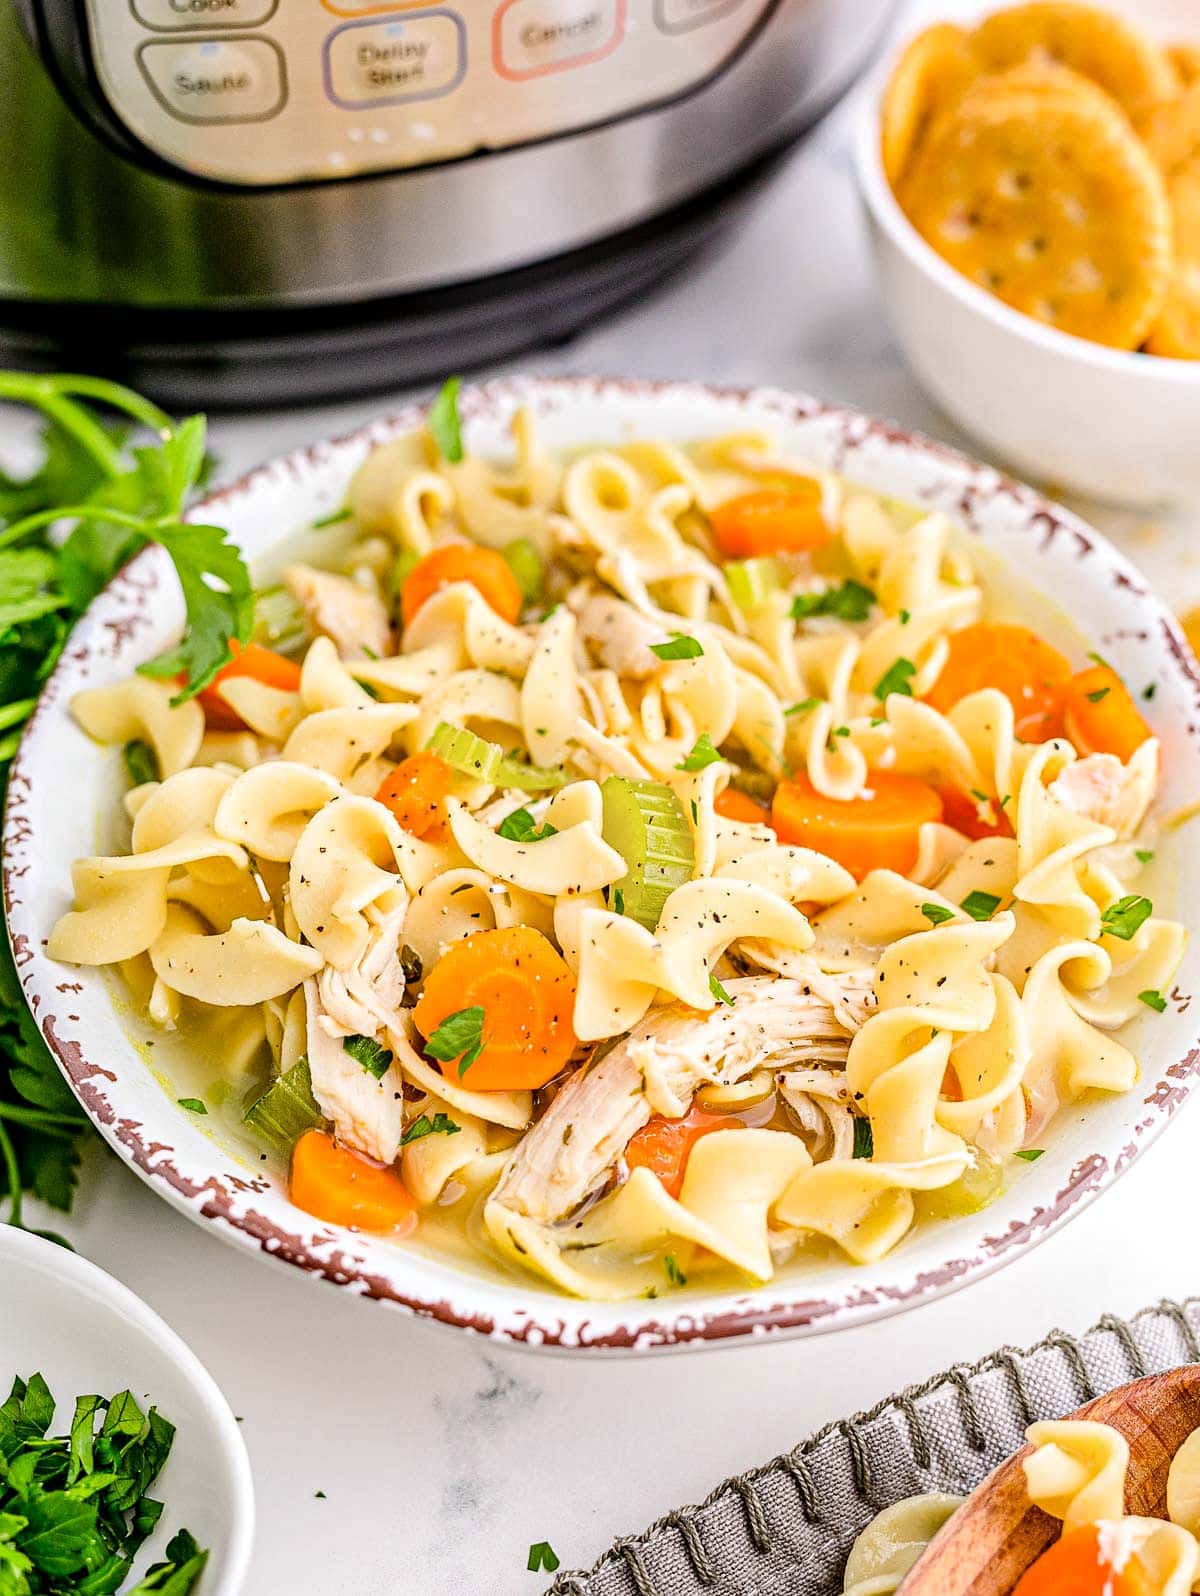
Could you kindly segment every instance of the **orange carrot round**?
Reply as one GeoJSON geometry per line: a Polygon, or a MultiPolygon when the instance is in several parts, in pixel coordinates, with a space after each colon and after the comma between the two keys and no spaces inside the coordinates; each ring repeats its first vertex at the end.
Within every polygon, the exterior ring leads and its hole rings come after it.
{"type": "Polygon", "coordinates": [[[944,714],[969,693],[990,687],[1003,692],[1014,708],[1016,735],[1026,742],[1041,742],[1061,733],[1061,701],[1072,669],[1064,656],[1029,629],[1014,624],[979,622],[950,635],[948,657],[925,701],[944,714]]]}
{"type": "Polygon", "coordinates": [[[408,1234],[417,1224],[416,1205],[395,1169],[378,1166],[336,1142],[327,1132],[313,1129],[300,1136],[293,1149],[290,1175],[289,1196],[294,1204],[323,1221],[365,1231],[408,1234]]]}
{"type": "Polygon", "coordinates": [[[1015,1587],[1013,1596],[1151,1596],[1160,1587],[1148,1577],[1144,1564],[1133,1554],[1119,1566],[1106,1546],[1102,1528],[1096,1524],[1086,1524],[1064,1535],[1029,1568],[1015,1587]]]}
{"type": "Polygon", "coordinates": [[[988,837],[1012,837],[1013,831],[1006,812],[997,800],[991,804],[993,818],[990,822],[980,814],[980,804],[976,797],[958,789],[948,788],[938,791],[943,804],[943,819],[945,823],[972,840],[988,837]]]}
{"type": "MultiPolygon", "coordinates": [[[[577,1045],[572,1020],[575,992],[575,978],[565,961],[543,934],[525,925],[478,932],[452,945],[430,971],[412,1017],[419,1031],[429,1041],[443,1021],[468,1009],[482,1009],[481,1051],[461,1074],[463,1085],[477,1091],[533,1089],[543,1085],[561,1071],[577,1045]]],[[[467,1051],[437,1063],[443,1074],[456,1081],[467,1051]]]]}
{"type": "Polygon", "coordinates": [[[1067,736],[1080,754],[1108,753],[1125,762],[1152,734],[1124,683],[1109,666],[1097,664],[1074,675],[1066,685],[1063,703],[1064,728],[1067,736]]]}
{"type": "Polygon", "coordinates": [[[219,670],[211,682],[197,695],[208,726],[220,730],[243,730],[246,724],[225,700],[218,690],[222,684],[234,678],[249,678],[281,691],[299,691],[302,670],[295,661],[255,643],[243,645],[232,637],[229,642],[232,659],[219,670]]]}
{"type": "Polygon", "coordinates": [[[828,542],[832,535],[822,513],[822,491],[819,481],[798,479],[786,489],[761,489],[732,498],[713,509],[710,516],[713,533],[722,554],[729,559],[813,550],[828,542]]]}
{"type": "Polygon", "coordinates": [[[656,1175],[670,1196],[677,1198],[681,1190],[689,1157],[696,1142],[711,1131],[742,1127],[742,1122],[732,1117],[708,1113],[693,1107],[686,1115],[676,1120],[655,1115],[633,1135],[626,1147],[625,1160],[629,1168],[644,1167],[656,1175]]]}
{"type": "Polygon", "coordinates": [[[424,603],[443,586],[464,581],[473,585],[493,610],[508,622],[515,623],[519,617],[523,601],[520,587],[508,564],[499,553],[485,547],[454,542],[435,549],[420,559],[405,578],[401,590],[401,609],[404,626],[410,624],[424,603]]]}
{"type": "Polygon", "coordinates": [[[840,863],[860,880],[873,869],[890,869],[905,875],[916,864],[921,824],[943,819],[943,803],[936,790],[914,776],[882,771],[868,772],[864,795],[850,800],[836,800],[818,792],[802,772],[780,783],[774,796],[771,822],[782,842],[813,848],[840,863]]]}
{"type": "Polygon", "coordinates": [[[714,799],[714,809],[717,814],[725,818],[746,823],[769,824],[769,812],[766,806],[749,795],[732,788],[727,788],[714,799]]]}
{"type": "Polygon", "coordinates": [[[401,761],[380,785],[375,794],[375,800],[389,809],[403,829],[416,837],[426,837],[439,823],[443,815],[442,804],[449,791],[453,774],[449,766],[435,754],[423,750],[401,761]]]}

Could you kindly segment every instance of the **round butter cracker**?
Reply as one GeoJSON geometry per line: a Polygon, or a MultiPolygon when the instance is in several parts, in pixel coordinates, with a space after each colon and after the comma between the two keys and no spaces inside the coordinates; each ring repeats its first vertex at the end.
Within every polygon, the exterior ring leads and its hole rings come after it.
{"type": "Polygon", "coordinates": [[[881,147],[885,173],[893,188],[925,136],[932,118],[958,97],[977,69],[967,45],[966,30],[948,22],[932,25],[913,38],[901,54],[884,93],[881,117],[881,147]]]}

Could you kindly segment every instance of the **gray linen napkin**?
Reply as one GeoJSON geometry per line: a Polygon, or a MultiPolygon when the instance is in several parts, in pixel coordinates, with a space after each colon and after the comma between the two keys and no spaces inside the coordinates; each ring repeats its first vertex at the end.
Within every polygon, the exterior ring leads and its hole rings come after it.
{"type": "Polygon", "coordinates": [[[841,1590],[841,1571],[853,1539],[876,1511],[907,1495],[933,1490],[966,1493],[1023,1442],[1025,1427],[1035,1420],[1062,1416],[1113,1386],[1187,1362],[1200,1362],[1200,1298],[1183,1303],[1164,1302],[1125,1321],[1108,1316],[1081,1338],[1054,1331],[1030,1350],[1000,1349],[973,1365],[953,1368],[889,1399],[869,1411],[828,1426],[781,1458],[722,1483],[700,1506],[678,1509],[634,1537],[618,1540],[589,1571],[560,1571],[547,1596],[833,1596],[841,1590]]]}

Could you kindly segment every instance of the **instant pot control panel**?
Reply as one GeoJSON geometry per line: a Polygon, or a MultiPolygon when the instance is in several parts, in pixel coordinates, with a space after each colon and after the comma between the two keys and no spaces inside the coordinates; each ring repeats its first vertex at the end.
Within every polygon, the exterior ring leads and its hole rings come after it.
{"type": "Polygon", "coordinates": [[[96,75],[114,113],[132,136],[159,157],[199,177],[234,184],[277,184],[425,165],[484,151],[510,148],[634,113],[696,88],[733,58],[775,0],[399,0],[389,6],[355,0],[85,0],[96,75]]]}

